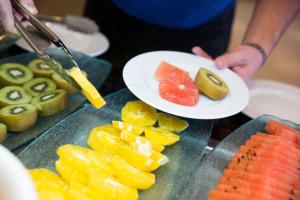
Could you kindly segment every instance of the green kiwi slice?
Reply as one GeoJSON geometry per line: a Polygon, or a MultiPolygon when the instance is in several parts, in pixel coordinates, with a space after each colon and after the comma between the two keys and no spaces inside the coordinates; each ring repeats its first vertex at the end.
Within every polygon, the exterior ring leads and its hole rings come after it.
{"type": "Polygon", "coordinates": [[[17,104],[22,104],[30,102],[31,98],[32,100],[32,95],[27,91],[23,88],[19,86],[7,86],[0,89],[0,106],[3,106],[17,104]]]}
{"type": "Polygon", "coordinates": [[[33,78],[33,74],[26,66],[16,63],[6,63],[1,65],[0,66],[0,82],[4,84],[5,85],[21,85],[27,82],[33,78]]]}
{"type": "Polygon", "coordinates": [[[47,92],[39,96],[33,98],[31,102],[34,105],[38,108],[39,115],[42,116],[48,116],[53,115],[63,110],[67,107],[67,96],[66,91],[61,89],[58,89],[53,91],[47,92]]]}
{"type": "Polygon", "coordinates": [[[56,89],[56,85],[55,84],[52,80],[47,78],[39,77],[40,78],[35,78],[28,82],[23,85],[24,88],[28,91],[29,91],[32,96],[38,96],[46,92],[55,90],[56,89]]]}
{"type": "Polygon", "coordinates": [[[228,86],[227,85],[220,77],[209,70],[201,67],[197,74],[196,79],[196,84],[199,90],[210,98],[214,100],[220,100],[222,99],[228,94],[229,90],[228,86]]]}
{"type": "Polygon", "coordinates": [[[0,121],[5,124],[6,124],[8,130],[12,132],[19,132],[27,130],[32,127],[36,123],[38,115],[37,110],[35,106],[31,104],[19,104],[17,105],[12,105],[6,106],[0,109],[0,121]]]}
{"type": "Polygon", "coordinates": [[[43,60],[39,59],[35,59],[31,61],[28,64],[28,68],[32,71],[35,76],[40,77],[51,77],[54,72],[43,60]]]}
{"type": "MultiPolygon", "coordinates": [[[[80,91],[75,87],[62,78],[59,74],[55,73],[52,76],[53,81],[54,81],[58,88],[66,90],[66,92],[70,94],[77,93],[80,91]]],[[[85,76],[87,77],[87,73],[83,71],[82,71],[85,76]]]]}
{"type": "Polygon", "coordinates": [[[0,143],[2,143],[6,140],[7,134],[7,126],[4,124],[0,123],[0,143]]]}

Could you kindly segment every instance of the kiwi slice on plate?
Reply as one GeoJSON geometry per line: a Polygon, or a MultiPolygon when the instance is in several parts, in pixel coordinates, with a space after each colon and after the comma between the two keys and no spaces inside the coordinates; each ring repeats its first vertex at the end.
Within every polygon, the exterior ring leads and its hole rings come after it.
{"type": "MultiPolygon", "coordinates": [[[[80,91],[75,87],[69,83],[58,74],[56,73],[55,72],[52,76],[53,81],[54,81],[58,88],[66,90],[66,92],[70,94],[77,93],[80,91]]],[[[85,77],[87,77],[87,73],[81,70],[85,77]]]]}
{"type": "Polygon", "coordinates": [[[31,102],[31,103],[37,107],[39,115],[42,116],[48,116],[53,115],[63,110],[67,107],[67,96],[66,91],[61,89],[57,89],[57,90],[46,92],[43,94],[39,96],[34,97],[31,102]]]}
{"type": "Polygon", "coordinates": [[[228,86],[227,85],[220,77],[209,70],[205,68],[200,68],[200,69],[197,74],[196,79],[196,84],[199,90],[210,98],[214,100],[220,100],[222,99],[228,94],[229,90],[228,86]]]}
{"type": "Polygon", "coordinates": [[[54,72],[43,60],[39,59],[35,59],[31,61],[28,64],[28,68],[32,71],[35,76],[40,77],[51,77],[54,72]]]}
{"type": "Polygon", "coordinates": [[[0,123],[0,143],[4,142],[6,140],[7,134],[7,126],[4,124],[0,123]]]}
{"type": "Polygon", "coordinates": [[[5,85],[21,85],[27,82],[33,78],[33,74],[26,66],[16,63],[6,63],[1,65],[0,66],[0,82],[4,84],[5,85]]]}
{"type": "Polygon", "coordinates": [[[17,105],[12,105],[6,106],[0,109],[0,119],[2,123],[6,124],[8,130],[14,132],[19,132],[24,131],[32,127],[36,123],[38,115],[37,110],[35,106],[31,104],[19,104],[17,105]]]}
{"type": "Polygon", "coordinates": [[[32,95],[27,91],[23,88],[19,86],[7,86],[0,89],[0,106],[3,106],[17,104],[22,104],[30,102],[31,98],[32,100],[32,95]]]}
{"type": "Polygon", "coordinates": [[[38,96],[46,92],[55,90],[56,89],[56,85],[55,84],[52,80],[47,78],[39,77],[40,78],[35,78],[28,82],[23,85],[24,88],[31,93],[32,96],[38,96]]]}

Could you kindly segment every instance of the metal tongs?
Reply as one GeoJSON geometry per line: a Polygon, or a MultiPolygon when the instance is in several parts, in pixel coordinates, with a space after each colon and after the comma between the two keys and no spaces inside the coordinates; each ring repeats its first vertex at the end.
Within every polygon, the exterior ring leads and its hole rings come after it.
{"type": "MultiPolygon", "coordinates": [[[[15,26],[17,30],[24,39],[37,55],[48,64],[51,69],[57,73],[64,79],[71,84],[80,90],[81,88],[78,84],[61,65],[49,56],[42,48],[38,46],[36,42],[30,38],[30,34],[22,24],[20,20],[14,15],[15,26]]],[[[26,19],[38,30],[48,39],[56,46],[63,51],[66,56],[74,66],[80,70],[79,66],[70,52],[58,36],[50,30],[50,29],[34,16],[22,5],[16,0],[11,0],[12,5],[15,10],[26,19]]]]}

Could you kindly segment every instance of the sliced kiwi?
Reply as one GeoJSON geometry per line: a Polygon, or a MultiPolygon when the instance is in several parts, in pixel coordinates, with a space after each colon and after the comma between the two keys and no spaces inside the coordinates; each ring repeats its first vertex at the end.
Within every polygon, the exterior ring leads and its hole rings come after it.
{"type": "MultiPolygon", "coordinates": [[[[56,73],[55,72],[52,76],[53,81],[54,81],[58,88],[66,90],[67,93],[71,94],[79,92],[79,90],[75,87],[69,83],[58,74],[56,73]]],[[[83,71],[82,71],[85,76],[87,77],[87,73],[83,71]]]]}
{"type": "Polygon", "coordinates": [[[28,68],[32,71],[35,76],[40,77],[51,77],[54,72],[43,60],[39,59],[37,59],[30,61],[28,64],[28,68]]]}
{"type": "Polygon", "coordinates": [[[33,74],[26,66],[16,63],[6,63],[1,65],[0,66],[0,82],[4,84],[5,85],[21,85],[27,82],[33,78],[33,74]]]}
{"type": "Polygon", "coordinates": [[[12,105],[6,106],[0,109],[0,121],[5,124],[6,124],[8,130],[14,132],[19,132],[24,131],[32,127],[36,123],[38,115],[37,110],[35,106],[31,104],[19,104],[17,105],[12,105]]]}
{"type": "Polygon", "coordinates": [[[55,90],[56,89],[56,85],[55,84],[52,80],[47,78],[39,77],[40,78],[35,78],[28,82],[23,85],[24,88],[31,93],[32,96],[38,96],[46,92],[55,90]]]}
{"type": "Polygon", "coordinates": [[[38,108],[39,115],[42,116],[46,116],[53,115],[63,110],[67,107],[67,95],[65,90],[60,89],[52,91],[48,92],[47,92],[39,96],[33,98],[31,102],[34,105],[38,108]]]}
{"type": "Polygon", "coordinates": [[[199,90],[210,98],[214,100],[220,100],[222,99],[228,94],[229,90],[228,86],[227,85],[220,77],[209,70],[201,67],[197,74],[196,79],[196,84],[199,90]]]}
{"type": "Polygon", "coordinates": [[[32,95],[27,91],[23,88],[19,86],[7,86],[0,89],[0,106],[3,106],[17,104],[22,104],[30,102],[31,98],[32,100],[32,95]]]}
{"type": "Polygon", "coordinates": [[[7,126],[4,124],[0,123],[0,143],[2,143],[6,140],[7,134],[7,126]]]}

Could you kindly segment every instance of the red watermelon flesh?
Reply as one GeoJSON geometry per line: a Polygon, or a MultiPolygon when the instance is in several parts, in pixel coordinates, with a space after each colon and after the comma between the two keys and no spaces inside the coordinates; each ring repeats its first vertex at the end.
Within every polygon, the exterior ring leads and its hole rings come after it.
{"type": "Polygon", "coordinates": [[[231,170],[227,169],[224,171],[224,175],[225,177],[236,178],[249,181],[251,182],[260,183],[260,182],[267,183],[264,181],[266,181],[273,185],[271,186],[278,189],[289,193],[292,191],[293,194],[295,194],[295,196],[300,197],[300,193],[299,189],[295,188],[298,186],[291,182],[289,181],[291,180],[278,180],[273,176],[276,175],[272,172],[266,172],[263,174],[253,173],[249,172],[245,172],[237,170],[231,170]]]}
{"type": "Polygon", "coordinates": [[[268,170],[274,170],[287,175],[289,176],[293,176],[300,177],[300,171],[287,165],[283,165],[283,164],[277,161],[264,160],[260,159],[255,159],[257,160],[250,160],[252,161],[246,160],[245,160],[242,162],[241,162],[238,164],[231,162],[228,165],[228,169],[238,170],[249,171],[256,171],[260,169],[260,167],[268,168],[268,170]],[[264,164],[262,165],[261,163],[263,162],[264,164]]]}
{"type": "MultiPolygon", "coordinates": [[[[290,197],[294,200],[297,195],[296,192],[300,192],[297,190],[292,189],[290,186],[281,183],[277,184],[278,182],[279,181],[274,181],[270,179],[257,175],[253,175],[256,179],[255,181],[251,181],[240,178],[232,177],[227,177],[223,176],[220,180],[217,186],[222,185],[226,185],[234,187],[244,188],[248,189],[257,190],[265,189],[265,192],[270,192],[272,194],[278,193],[275,195],[279,197],[279,196],[283,197],[285,196],[290,197]]],[[[264,194],[263,191],[262,194],[264,194]]]]}
{"type": "Polygon", "coordinates": [[[159,86],[159,93],[161,97],[171,102],[182,105],[187,106],[193,106],[197,104],[199,97],[199,93],[197,88],[192,79],[188,79],[184,81],[176,83],[168,81],[162,81],[159,86]]]}
{"type": "Polygon", "coordinates": [[[164,81],[177,82],[181,82],[185,80],[190,78],[188,73],[186,71],[182,70],[175,66],[171,64],[164,61],[162,61],[159,66],[155,74],[156,79],[160,82],[164,81]]]}
{"type": "Polygon", "coordinates": [[[227,175],[223,175],[220,179],[218,183],[218,184],[237,185],[241,186],[249,184],[256,184],[265,185],[266,187],[270,187],[283,192],[291,194],[292,192],[295,196],[299,194],[300,194],[300,192],[296,189],[294,189],[289,185],[267,177],[267,178],[262,175],[256,174],[245,175],[245,178],[241,177],[242,176],[237,173],[228,173],[227,175]],[[229,175],[232,176],[232,177],[227,176],[229,175]],[[249,179],[248,178],[247,180],[248,176],[250,176],[249,179]]]}
{"type": "Polygon", "coordinates": [[[286,192],[280,191],[268,186],[265,184],[257,184],[249,182],[245,182],[241,185],[235,184],[218,184],[216,188],[218,190],[224,191],[225,192],[236,193],[248,197],[259,196],[259,194],[263,194],[264,198],[273,199],[287,199],[295,197],[286,192]]]}
{"type": "Polygon", "coordinates": [[[209,199],[212,200],[248,200],[248,198],[243,196],[239,194],[234,193],[230,193],[217,190],[215,190],[209,193],[209,199]]]}

